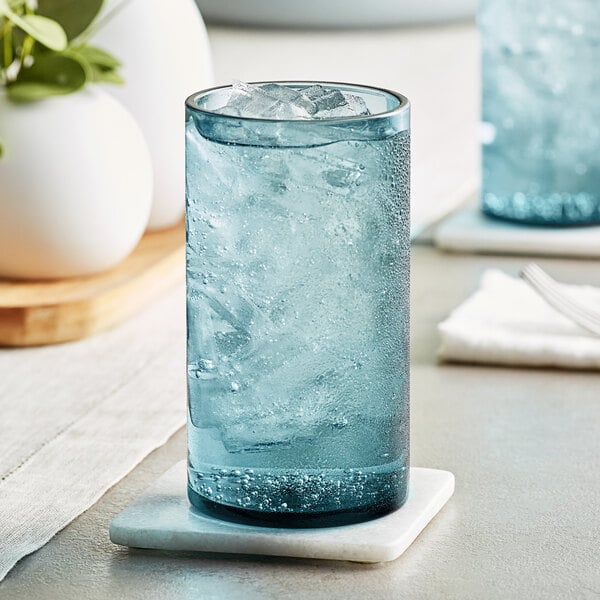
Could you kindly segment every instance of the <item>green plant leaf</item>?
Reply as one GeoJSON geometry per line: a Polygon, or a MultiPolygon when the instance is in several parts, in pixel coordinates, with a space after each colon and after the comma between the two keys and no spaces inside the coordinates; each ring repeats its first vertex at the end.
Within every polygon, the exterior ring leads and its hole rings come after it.
{"type": "Polygon", "coordinates": [[[125,83],[125,81],[119,73],[114,70],[105,70],[100,68],[94,67],[93,70],[93,82],[102,82],[116,84],[120,85],[125,83]]]}
{"type": "Polygon", "coordinates": [[[79,53],[77,49],[70,47],[65,52],[61,54],[78,62],[83,69],[86,75],[86,81],[94,81],[94,69],[92,65],[87,61],[83,55],[79,53]]]}
{"type": "Polygon", "coordinates": [[[37,15],[26,15],[20,16],[14,13],[9,13],[7,16],[11,22],[40,43],[50,49],[57,51],[61,51],[65,49],[67,45],[67,37],[65,32],[61,25],[55,21],[46,17],[37,15]]]}
{"type": "Polygon", "coordinates": [[[37,14],[48,17],[60,23],[64,29],[70,41],[75,38],[85,31],[97,16],[103,6],[104,0],[38,0],[37,14]]]}
{"type": "Polygon", "coordinates": [[[33,67],[22,69],[17,80],[7,87],[8,97],[14,102],[25,102],[39,100],[50,96],[66,94],[77,91],[85,85],[87,77],[84,67],[76,60],[68,56],[51,53],[37,55],[33,67]]]}
{"type": "Polygon", "coordinates": [[[117,59],[105,51],[98,48],[83,45],[70,47],[64,54],[69,56],[80,62],[87,74],[88,80],[95,82],[103,82],[117,84],[121,84],[125,81],[117,71],[120,63],[117,59]]]}
{"type": "Polygon", "coordinates": [[[9,8],[7,0],[0,0],[0,16],[3,16],[10,12],[10,8],[9,8]]]}
{"type": "Polygon", "coordinates": [[[114,69],[121,66],[121,62],[113,56],[104,50],[93,46],[84,45],[76,48],[77,53],[83,56],[89,63],[105,69],[114,69]]]}

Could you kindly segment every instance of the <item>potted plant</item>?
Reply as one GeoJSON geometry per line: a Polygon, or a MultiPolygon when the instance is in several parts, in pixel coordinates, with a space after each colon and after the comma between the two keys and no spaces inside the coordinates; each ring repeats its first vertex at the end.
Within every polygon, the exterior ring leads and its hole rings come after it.
{"type": "Polygon", "coordinates": [[[97,18],[102,8],[103,0],[77,0],[77,6],[70,0],[0,0],[0,266],[0,276],[15,278],[56,278],[90,274],[111,267],[122,259],[135,247],[147,224],[152,200],[152,174],[150,158],[143,135],[129,111],[96,84],[103,82],[120,83],[119,60],[90,42],[92,35],[101,24],[97,18]]]}

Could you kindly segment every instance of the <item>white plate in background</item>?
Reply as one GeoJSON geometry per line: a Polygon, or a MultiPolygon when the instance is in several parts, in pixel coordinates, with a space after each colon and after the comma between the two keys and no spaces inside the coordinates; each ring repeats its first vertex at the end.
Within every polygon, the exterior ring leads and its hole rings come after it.
{"type": "Polygon", "coordinates": [[[310,27],[332,28],[406,25],[466,19],[474,16],[478,0],[287,0],[196,0],[206,20],[212,22],[259,26],[310,27]]]}

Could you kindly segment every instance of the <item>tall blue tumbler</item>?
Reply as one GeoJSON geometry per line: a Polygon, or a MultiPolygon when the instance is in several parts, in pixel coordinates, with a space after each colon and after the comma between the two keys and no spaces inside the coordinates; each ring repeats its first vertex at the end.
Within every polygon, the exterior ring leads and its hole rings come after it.
{"type": "MultiPolygon", "coordinates": [[[[188,386],[189,499],[194,506],[233,519],[290,527],[321,526],[364,520],[396,510],[406,500],[409,469],[409,104],[405,97],[390,91],[363,86],[323,83],[330,94],[345,92],[359,98],[371,114],[302,120],[232,115],[219,110],[231,93],[230,85],[199,92],[188,98],[186,115],[188,386]]],[[[314,82],[289,82],[284,85],[295,91],[315,86],[314,82]]]]}

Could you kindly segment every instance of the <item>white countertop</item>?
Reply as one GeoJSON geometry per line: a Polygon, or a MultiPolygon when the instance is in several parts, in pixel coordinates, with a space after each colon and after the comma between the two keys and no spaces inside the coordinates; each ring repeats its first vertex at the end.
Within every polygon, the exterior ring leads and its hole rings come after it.
{"type": "MultiPolygon", "coordinates": [[[[600,586],[598,559],[600,488],[600,403],[597,373],[439,365],[434,355],[439,342],[435,326],[474,289],[483,270],[493,265],[514,275],[527,259],[439,254],[435,249],[418,246],[413,251],[411,395],[411,464],[449,470],[456,475],[456,494],[398,560],[378,565],[262,557],[127,550],[110,543],[107,530],[112,519],[164,471],[185,457],[185,436],[183,430],[152,454],[94,505],[40,550],[20,561],[0,585],[1,600],[329,600],[500,600],[595,599],[600,586]]],[[[600,284],[600,272],[591,261],[544,259],[540,262],[560,279],[600,284]]],[[[39,350],[18,369],[42,402],[45,392],[60,383],[63,374],[58,371],[52,380],[39,378],[39,368],[59,347],[39,350]]],[[[136,341],[149,338],[159,305],[124,326],[136,341]]],[[[81,358],[81,368],[98,382],[108,377],[111,365],[123,359],[118,354],[108,352],[101,366],[81,358]]],[[[184,311],[180,289],[165,298],[162,320],[177,323],[184,311]]],[[[112,334],[102,334],[93,339],[68,345],[72,353],[78,345],[84,357],[90,344],[109,347],[112,334]]],[[[183,329],[173,326],[173,343],[185,344],[183,329]]],[[[172,373],[172,385],[178,388],[184,368],[172,373]]],[[[137,360],[142,362],[156,351],[150,344],[137,360]]],[[[157,375],[148,368],[146,390],[157,375]]],[[[14,350],[0,350],[0,363],[5,354],[14,350]]]]}

